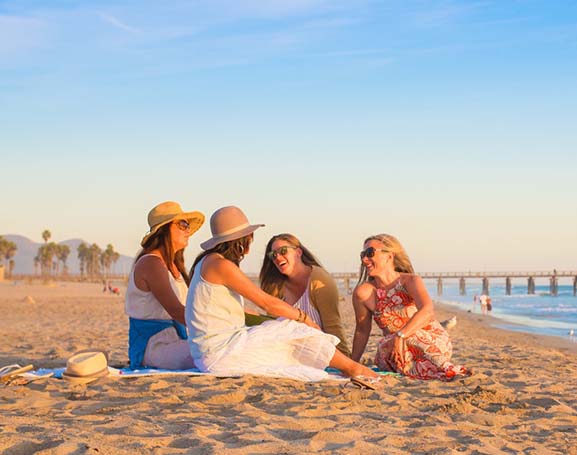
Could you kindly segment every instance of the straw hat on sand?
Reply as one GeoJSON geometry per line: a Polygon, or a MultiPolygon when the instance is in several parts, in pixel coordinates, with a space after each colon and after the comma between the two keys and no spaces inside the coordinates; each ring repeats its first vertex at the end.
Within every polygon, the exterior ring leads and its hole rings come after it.
{"type": "Polygon", "coordinates": [[[106,355],[101,351],[83,351],[73,355],[73,356],[68,359],[66,369],[63,373],[63,378],[75,384],[86,384],[94,381],[109,374],[106,355]]]}

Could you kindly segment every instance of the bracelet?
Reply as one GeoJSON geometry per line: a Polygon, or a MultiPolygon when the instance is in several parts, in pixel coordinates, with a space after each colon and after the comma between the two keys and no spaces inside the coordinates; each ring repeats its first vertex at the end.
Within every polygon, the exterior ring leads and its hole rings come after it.
{"type": "Polygon", "coordinates": [[[298,312],[298,316],[296,320],[298,322],[302,322],[302,318],[303,314],[302,310],[299,308],[297,308],[298,312]]]}
{"type": "Polygon", "coordinates": [[[400,330],[396,332],[396,336],[402,339],[403,339],[407,336],[400,330]]]}

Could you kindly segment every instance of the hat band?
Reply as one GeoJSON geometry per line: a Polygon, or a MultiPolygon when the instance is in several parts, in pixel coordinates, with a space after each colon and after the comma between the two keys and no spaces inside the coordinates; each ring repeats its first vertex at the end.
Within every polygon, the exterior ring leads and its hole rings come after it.
{"type": "Polygon", "coordinates": [[[218,235],[213,235],[214,238],[220,238],[237,232],[240,231],[249,226],[249,222],[247,222],[243,224],[230,229],[223,232],[218,233],[218,235]]]}
{"type": "Polygon", "coordinates": [[[77,374],[65,371],[63,374],[66,376],[77,378],[86,378],[94,376],[99,375],[107,371],[109,371],[107,366],[101,370],[100,371],[88,374],[77,374]]]}

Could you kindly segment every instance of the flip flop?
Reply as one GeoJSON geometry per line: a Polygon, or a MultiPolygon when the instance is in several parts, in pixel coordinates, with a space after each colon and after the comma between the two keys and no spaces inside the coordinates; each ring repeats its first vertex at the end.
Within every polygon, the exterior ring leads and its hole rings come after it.
{"type": "Polygon", "coordinates": [[[385,388],[385,384],[384,380],[380,377],[370,377],[362,375],[358,375],[350,379],[351,383],[363,389],[376,390],[382,390],[385,388]]]}

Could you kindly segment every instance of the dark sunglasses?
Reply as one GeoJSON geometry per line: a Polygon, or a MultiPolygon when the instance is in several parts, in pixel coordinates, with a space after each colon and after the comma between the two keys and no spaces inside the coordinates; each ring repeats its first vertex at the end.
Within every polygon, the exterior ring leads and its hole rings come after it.
{"type": "Polygon", "coordinates": [[[185,232],[189,232],[191,229],[191,227],[188,221],[184,220],[180,220],[176,222],[175,222],[180,230],[184,231],[185,232]]]}
{"type": "Polygon", "coordinates": [[[361,260],[366,257],[369,258],[373,258],[376,252],[376,251],[387,252],[387,250],[383,249],[377,249],[373,247],[369,247],[364,250],[360,252],[360,256],[361,260]]]}
{"type": "Polygon", "coordinates": [[[297,249],[297,247],[293,246],[283,246],[276,250],[271,250],[271,251],[267,253],[268,258],[272,260],[276,259],[277,255],[280,255],[285,256],[287,253],[289,248],[292,249],[297,249]]]}

